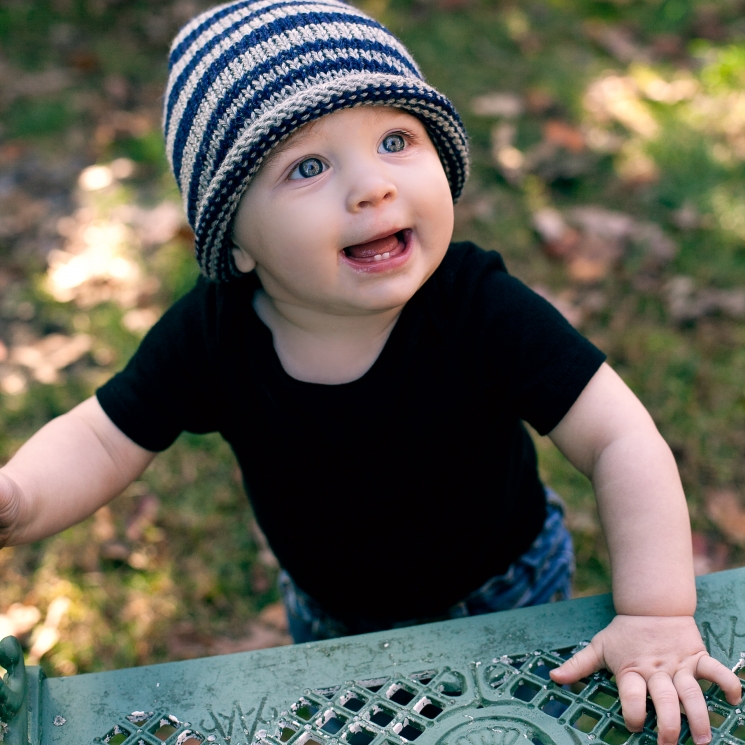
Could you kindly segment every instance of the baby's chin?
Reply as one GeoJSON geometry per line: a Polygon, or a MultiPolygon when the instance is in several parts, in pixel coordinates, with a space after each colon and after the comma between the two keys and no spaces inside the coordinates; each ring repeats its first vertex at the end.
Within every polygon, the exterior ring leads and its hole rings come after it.
{"type": "Polygon", "coordinates": [[[374,292],[362,293],[351,300],[348,304],[348,315],[366,315],[380,313],[400,312],[416,293],[422,283],[399,288],[381,288],[381,292],[374,292]]]}

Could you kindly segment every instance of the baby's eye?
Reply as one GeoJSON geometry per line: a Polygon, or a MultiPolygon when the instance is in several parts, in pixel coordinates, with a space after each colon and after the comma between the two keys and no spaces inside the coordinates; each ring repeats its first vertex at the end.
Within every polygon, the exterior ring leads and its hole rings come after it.
{"type": "Polygon", "coordinates": [[[299,163],[293,170],[289,177],[291,179],[305,179],[312,178],[322,173],[325,169],[324,163],[319,158],[307,158],[299,163]]]}
{"type": "Polygon", "coordinates": [[[379,148],[378,152],[386,152],[391,153],[398,152],[405,148],[406,142],[403,136],[399,134],[388,134],[383,140],[379,148]]]}

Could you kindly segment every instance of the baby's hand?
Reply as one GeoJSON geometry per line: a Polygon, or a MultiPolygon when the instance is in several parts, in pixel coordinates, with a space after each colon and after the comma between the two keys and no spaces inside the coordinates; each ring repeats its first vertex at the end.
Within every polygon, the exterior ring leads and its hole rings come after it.
{"type": "Polygon", "coordinates": [[[710,680],[720,686],[730,704],[739,703],[742,695],[740,682],[736,675],[707,653],[695,622],[691,616],[670,617],[617,615],[610,624],[593,638],[591,643],[551,673],[552,680],[561,685],[576,681],[606,667],[615,674],[626,726],[632,732],[641,731],[646,717],[646,699],[648,690],[656,709],[659,745],[676,745],[680,732],[680,701],[687,716],[694,743],[702,745],[712,739],[707,707],[697,678],[710,680]]]}

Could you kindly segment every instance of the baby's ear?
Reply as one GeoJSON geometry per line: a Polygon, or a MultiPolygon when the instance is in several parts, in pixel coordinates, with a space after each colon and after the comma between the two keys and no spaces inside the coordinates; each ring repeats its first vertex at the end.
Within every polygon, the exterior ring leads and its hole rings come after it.
{"type": "Polygon", "coordinates": [[[236,267],[243,273],[249,273],[255,268],[256,264],[255,260],[247,253],[242,249],[238,247],[232,249],[232,253],[236,267]]]}

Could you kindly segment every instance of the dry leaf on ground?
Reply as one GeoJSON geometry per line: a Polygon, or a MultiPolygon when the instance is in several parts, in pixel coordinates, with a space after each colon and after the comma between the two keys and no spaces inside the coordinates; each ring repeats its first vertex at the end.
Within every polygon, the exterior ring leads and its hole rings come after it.
{"type": "Polygon", "coordinates": [[[479,116],[514,118],[518,117],[524,113],[525,107],[525,103],[522,97],[514,93],[502,92],[492,92],[478,97],[472,100],[471,105],[471,111],[475,114],[479,116]]]}
{"type": "Polygon", "coordinates": [[[633,62],[650,62],[651,56],[650,51],[639,44],[635,39],[631,30],[622,26],[605,24],[606,23],[590,21],[584,24],[584,30],[587,36],[619,61],[626,64],[633,62]]]}
{"type": "Polygon", "coordinates": [[[585,138],[582,131],[566,122],[557,119],[553,119],[546,122],[543,129],[543,133],[546,140],[576,153],[581,152],[585,147],[585,138]]]}
{"type": "Polygon", "coordinates": [[[27,634],[39,621],[41,617],[41,612],[35,606],[18,603],[14,603],[8,608],[4,614],[0,615],[0,639],[10,635],[18,637],[27,634]]]}
{"type": "Polygon", "coordinates": [[[741,503],[743,501],[735,490],[730,488],[712,489],[707,492],[705,498],[705,508],[707,516],[717,527],[726,538],[735,544],[745,544],[745,506],[741,503]]]}
{"type": "Polygon", "coordinates": [[[720,571],[727,568],[729,553],[729,547],[725,544],[699,532],[693,532],[692,537],[694,571],[697,576],[708,574],[712,572],[720,571]]]}
{"type": "Polygon", "coordinates": [[[70,337],[59,334],[51,334],[31,344],[11,347],[10,354],[10,362],[28,368],[36,380],[43,383],[55,383],[59,378],[59,371],[67,367],[77,361],[91,349],[92,339],[88,334],[80,334],[70,337]]]}
{"type": "Polygon", "coordinates": [[[148,493],[143,496],[139,501],[132,515],[129,517],[126,530],[126,536],[129,541],[137,541],[141,538],[144,531],[153,524],[158,513],[160,501],[155,495],[148,493]]]}
{"type": "Polygon", "coordinates": [[[656,264],[667,262],[677,254],[677,244],[666,235],[660,226],[651,222],[638,220],[631,215],[592,205],[583,205],[563,213],[552,207],[541,208],[533,213],[533,225],[543,242],[545,251],[549,256],[562,259],[566,263],[569,276],[577,282],[589,284],[603,279],[614,265],[622,259],[629,245],[634,244],[643,248],[649,260],[656,264]]]}
{"type": "Polygon", "coordinates": [[[59,626],[67,614],[71,601],[66,597],[58,597],[50,603],[44,623],[34,634],[31,648],[26,662],[31,665],[38,664],[42,657],[54,647],[59,640],[59,626]]]}
{"type": "Polygon", "coordinates": [[[679,276],[671,279],[667,284],[665,288],[668,312],[673,320],[677,322],[693,321],[706,315],[718,313],[736,319],[745,318],[745,288],[722,289],[706,288],[697,289],[693,278],[685,276],[679,276]]]}
{"type": "Polygon", "coordinates": [[[283,603],[279,601],[268,605],[260,612],[258,618],[262,623],[279,631],[284,632],[288,632],[288,621],[285,607],[283,603]]]}

